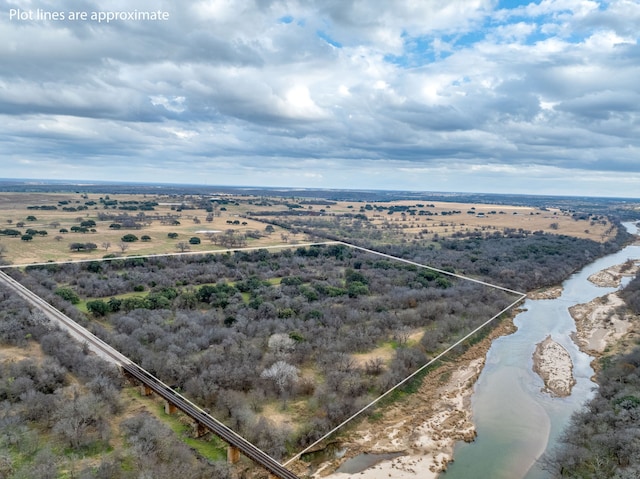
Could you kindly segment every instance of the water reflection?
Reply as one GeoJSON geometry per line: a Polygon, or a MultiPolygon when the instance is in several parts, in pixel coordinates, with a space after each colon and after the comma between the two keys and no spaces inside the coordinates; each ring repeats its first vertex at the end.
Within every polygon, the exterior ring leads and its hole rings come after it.
{"type": "MultiPolygon", "coordinates": [[[[454,453],[455,462],[441,475],[442,479],[466,479],[470,477],[520,479],[545,479],[550,477],[535,460],[548,448],[553,447],[573,412],[579,409],[592,396],[595,385],[590,379],[594,373],[590,365],[593,358],[579,351],[569,335],[575,330],[575,324],[568,311],[569,306],[586,302],[616,290],[595,286],[587,280],[588,276],[607,267],[622,263],[630,258],[640,259],[640,246],[628,246],[618,253],[599,259],[571,277],[564,284],[563,294],[555,300],[527,300],[524,305],[525,310],[514,319],[518,332],[496,340],[488,353],[486,366],[477,382],[472,400],[473,412],[478,434],[476,441],[470,444],[462,443],[457,446],[454,453]],[[568,398],[553,398],[541,391],[543,382],[532,370],[532,356],[536,345],[549,334],[568,351],[572,358],[577,382],[568,398]]],[[[626,227],[632,232],[638,230],[629,223],[626,227]]]]}

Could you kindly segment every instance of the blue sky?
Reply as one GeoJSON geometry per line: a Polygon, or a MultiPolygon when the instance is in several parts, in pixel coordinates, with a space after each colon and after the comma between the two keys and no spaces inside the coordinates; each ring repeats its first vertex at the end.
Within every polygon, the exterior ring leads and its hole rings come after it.
{"type": "Polygon", "coordinates": [[[313,0],[92,1],[0,0],[0,177],[171,182],[235,185],[583,195],[640,197],[640,48],[638,44],[639,1],[545,0],[535,2],[482,0],[415,0],[379,1],[313,0]],[[68,21],[68,11],[130,11],[166,10],[166,21],[68,21]],[[15,11],[64,12],[65,21],[16,20],[15,11]]]}

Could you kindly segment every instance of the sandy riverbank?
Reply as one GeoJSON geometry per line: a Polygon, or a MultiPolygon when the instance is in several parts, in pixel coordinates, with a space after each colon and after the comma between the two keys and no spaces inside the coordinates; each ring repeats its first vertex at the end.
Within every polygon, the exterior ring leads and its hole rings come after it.
{"type": "Polygon", "coordinates": [[[324,464],[314,473],[313,478],[345,479],[356,475],[332,472],[348,459],[362,453],[385,453],[400,452],[404,455],[382,462],[356,474],[362,479],[406,479],[418,476],[424,479],[436,479],[452,459],[455,443],[460,440],[471,441],[476,437],[475,427],[471,419],[470,399],[473,392],[473,386],[483,368],[487,352],[495,338],[512,333],[516,330],[511,320],[505,320],[484,339],[472,347],[454,362],[445,364],[425,379],[419,391],[386,408],[381,418],[374,421],[367,419],[360,422],[356,428],[345,437],[342,445],[346,450],[344,457],[324,464]]]}
{"type": "Polygon", "coordinates": [[[555,299],[560,297],[563,291],[563,287],[560,285],[556,285],[558,286],[547,287],[536,290],[528,293],[527,298],[534,300],[555,299]]]}
{"type": "Polygon", "coordinates": [[[544,385],[543,391],[547,392],[556,397],[564,397],[569,396],[576,381],[573,375],[573,363],[567,350],[558,343],[553,340],[550,335],[537,345],[533,355],[534,371],[543,379],[544,385]]]}
{"type": "MultiPolygon", "coordinates": [[[[618,343],[621,339],[638,331],[637,317],[629,313],[623,301],[618,292],[613,292],[597,298],[588,303],[576,305],[568,309],[576,324],[576,332],[573,336],[574,341],[583,352],[596,357],[601,356],[607,349],[618,343]]],[[[625,263],[608,268],[590,276],[589,280],[595,284],[607,287],[618,287],[623,276],[631,276],[636,274],[639,268],[639,262],[630,260],[625,263]]]]}
{"type": "Polygon", "coordinates": [[[607,347],[615,343],[631,331],[633,315],[626,313],[626,308],[623,301],[617,292],[613,292],[595,299],[589,303],[574,305],[569,310],[576,323],[576,332],[573,337],[580,350],[592,356],[601,356],[607,347]]]}
{"type": "Polygon", "coordinates": [[[606,287],[619,287],[623,277],[635,276],[639,268],[639,263],[633,260],[629,260],[624,263],[607,268],[591,275],[588,279],[591,282],[599,286],[606,287]]]}
{"type": "MultiPolygon", "coordinates": [[[[623,302],[617,291],[594,299],[588,303],[580,304],[570,307],[569,311],[576,324],[576,332],[571,336],[581,351],[595,357],[602,355],[606,349],[617,343],[634,329],[633,316],[627,313],[623,302]]],[[[568,395],[575,381],[572,374],[573,364],[567,351],[549,337],[538,345],[533,357],[535,370],[545,382],[545,389],[553,395],[560,396],[568,395]]],[[[591,275],[588,280],[600,287],[618,287],[623,277],[635,275],[638,270],[638,263],[630,260],[624,263],[607,268],[591,275]]],[[[546,291],[536,295],[534,299],[544,299],[546,291]]]]}

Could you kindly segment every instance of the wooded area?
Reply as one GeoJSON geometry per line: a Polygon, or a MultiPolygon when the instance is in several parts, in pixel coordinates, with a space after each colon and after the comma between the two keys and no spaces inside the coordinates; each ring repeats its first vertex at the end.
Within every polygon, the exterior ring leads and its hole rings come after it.
{"type": "MultiPolygon", "coordinates": [[[[7,270],[21,282],[170,385],[178,389],[275,458],[285,458],[304,447],[422,365],[439,352],[514,301],[515,297],[499,290],[340,245],[319,247],[301,247],[270,254],[267,250],[193,256],[112,259],[107,261],[28,267],[25,272],[7,270]]],[[[610,227],[616,236],[604,242],[517,228],[457,230],[446,237],[431,233],[406,235],[400,223],[392,228],[374,225],[356,212],[323,218],[307,215],[278,215],[282,241],[306,234],[321,238],[332,237],[465,276],[470,276],[522,292],[556,284],[595,258],[617,250],[628,238],[623,228],[610,227]]],[[[86,402],[95,411],[80,441],[66,437],[58,415],[68,405],[43,399],[56,413],[45,426],[26,418],[26,424],[68,443],[72,451],[105,450],[116,433],[126,436],[130,451],[100,459],[105,466],[86,468],[79,477],[125,477],[137,451],[150,463],[135,466],[164,469],[174,475],[152,477],[198,476],[202,464],[186,456],[182,462],[194,468],[194,474],[174,470],[163,462],[176,459],[155,440],[164,433],[152,417],[139,415],[115,425],[105,423],[105,411],[117,416],[117,393],[120,379],[100,380],[100,390],[88,385],[105,375],[94,359],[73,351],[73,343],[57,333],[40,333],[39,315],[12,303],[17,300],[4,297],[0,329],[3,344],[29,345],[36,338],[46,353],[59,354],[60,368],[68,368],[67,383],[50,393],[81,410],[86,402]]],[[[2,371],[5,410],[26,411],[24,390],[32,383],[11,379],[33,365],[19,363],[2,371]]],[[[35,467],[34,455],[21,457],[13,445],[8,445],[6,462],[15,472],[35,467]]],[[[35,394],[43,394],[38,374],[30,375],[35,394]]],[[[215,463],[216,478],[229,473],[225,465],[215,463]]],[[[58,458],[49,462],[59,469],[64,462],[58,458]]],[[[578,221],[595,221],[595,216],[587,215],[578,221]]],[[[452,359],[464,346],[453,351],[452,359]]]]}
{"type": "Polygon", "coordinates": [[[30,267],[21,282],[64,309],[128,357],[169,384],[182,391],[256,445],[278,459],[293,453],[317,438],[420,367],[436,354],[513,302],[517,296],[499,290],[340,245],[289,249],[275,254],[264,250],[231,254],[135,259],[30,267]],[[68,291],[75,293],[88,312],[92,322],[70,304],[77,301],[68,291]]]}
{"type": "Polygon", "coordinates": [[[615,235],[603,242],[572,236],[511,228],[464,231],[460,230],[447,237],[427,235],[409,240],[402,228],[386,229],[355,218],[351,214],[322,219],[311,217],[283,217],[276,220],[279,225],[322,238],[349,241],[357,245],[460,274],[484,279],[501,286],[525,292],[538,288],[558,284],[572,273],[597,258],[620,249],[631,237],[617,220],[611,220],[611,230],[615,235]]]}
{"type": "Polygon", "coordinates": [[[0,343],[5,348],[14,348],[13,359],[0,361],[0,477],[21,479],[71,477],[82,479],[132,479],[146,477],[173,479],[177,477],[200,478],[231,478],[230,472],[225,462],[207,463],[196,457],[174,433],[149,413],[126,410],[127,396],[122,390],[123,378],[113,366],[94,356],[67,335],[53,327],[39,310],[31,310],[27,304],[0,287],[0,343]]]}
{"type": "MultiPolygon", "coordinates": [[[[547,457],[544,462],[546,469],[558,478],[634,479],[640,476],[640,392],[640,347],[636,347],[630,353],[617,356],[606,356],[599,361],[601,367],[596,380],[599,386],[593,399],[586,404],[583,410],[573,415],[569,425],[563,434],[556,451],[547,457]]],[[[623,289],[622,296],[628,306],[636,315],[640,313],[640,273],[623,289]]]]}

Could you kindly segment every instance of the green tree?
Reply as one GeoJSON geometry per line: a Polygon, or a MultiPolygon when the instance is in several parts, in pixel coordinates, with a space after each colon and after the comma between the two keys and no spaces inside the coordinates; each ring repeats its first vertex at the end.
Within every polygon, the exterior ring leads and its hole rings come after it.
{"type": "Polygon", "coordinates": [[[352,298],[369,294],[369,291],[367,285],[362,283],[358,281],[353,281],[355,282],[350,283],[348,287],[348,296],[352,298]]]}
{"type": "Polygon", "coordinates": [[[77,293],[72,289],[68,287],[60,287],[55,290],[55,294],[68,301],[74,304],[79,304],[80,299],[77,293]]]}
{"type": "Polygon", "coordinates": [[[109,308],[111,312],[118,312],[121,308],[122,304],[122,300],[118,298],[113,297],[109,299],[108,304],[109,308]]]}
{"type": "Polygon", "coordinates": [[[110,310],[109,304],[102,300],[94,300],[86,302],[86,306],[88,311],[95,316],[105,316],[110,310]]]}
{"type": "Polygon", "coordinates": [[[75,242],[70,244],[69,243],[69,248],[73,251],[80,251],[84,249],[84,243],[75,242]]]}
{"type": "Polygon", "coordinates": [[[134,242],[138,240],[138,237],[135,235],[130,233],[125,235],[121,238],[121,241],[126,242],[134,242]]]}

